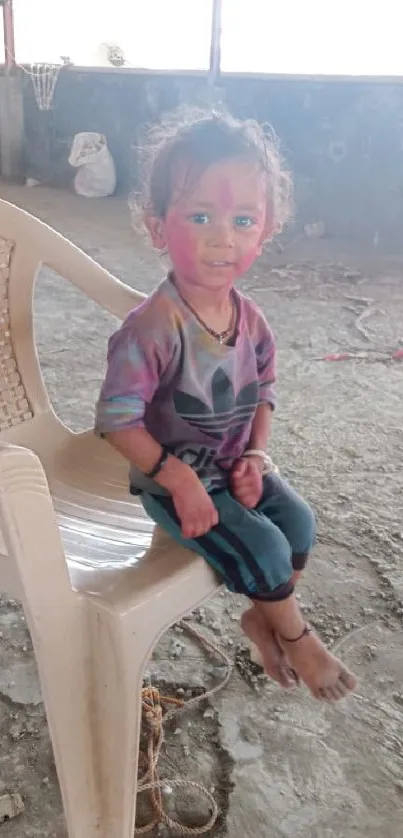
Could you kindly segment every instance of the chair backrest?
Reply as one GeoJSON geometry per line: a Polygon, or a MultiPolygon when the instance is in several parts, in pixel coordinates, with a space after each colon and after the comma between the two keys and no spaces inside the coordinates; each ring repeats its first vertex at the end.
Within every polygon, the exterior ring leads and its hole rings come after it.
{"type": "Polygon", "coordinates": [[[32,410],[28,399],[26,390],[18,368],[11,336],[11,324],[9,294],[10,282],[10,269],[14,245],[14,241],[4,238],[0,238],[0,432],[20,424],[33,418],[32,410]]]}
{"type": "Polygon", "coordinates": [[[80,289],[103,308],[121,319],[145,297],[125,285],[60,234],[30,214],[4,200],[0,200],[0,439],[28,445],[26,429],[27,424],[34,423],[38,416],[46,414],[56,422],[41,372],[35,344],[33,321],[33,293],[35,280],[41,266],[46,265],[80,289]]]}

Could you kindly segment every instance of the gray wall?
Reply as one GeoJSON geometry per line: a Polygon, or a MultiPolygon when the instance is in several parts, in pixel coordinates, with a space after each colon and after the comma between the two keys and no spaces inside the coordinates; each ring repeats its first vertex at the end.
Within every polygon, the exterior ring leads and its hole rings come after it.
{"type": "MultiPolygon", "coordinates": [[[[382,240],[400,240],[403,215],[403,81],[316,80],[270,77],[224,76],[221,81],[220,95],[234,114],[270,122],[279,135],[296,180],[299,222],[323,220],[333,235],[352,235],[371,240],[377,230],[382,240]]],[[[75,68],[61,71],[55,94],[53,111],[40,112],[36,105],[30,80],[23,77],[24,94],[26,175],[50,184],[63,185],[71,183],[74,173],[66,162],[74,133],[87,130],[104,132],[117,167],[119,192],[127,192],[136,178],[136,144],[141,139],[144,123],[157,120],[160,113],[184,102],[199,104],[210,100],[211,92],[203,76],[105,71],[83,71],[75,68]]]]}

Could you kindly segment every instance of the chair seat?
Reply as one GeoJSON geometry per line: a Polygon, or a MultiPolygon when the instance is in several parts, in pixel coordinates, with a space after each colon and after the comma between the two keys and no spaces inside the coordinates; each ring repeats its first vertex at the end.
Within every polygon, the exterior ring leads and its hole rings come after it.
{"type": "Polygon", "coordinates": [[[128,485],[128,463],[106,443],[91,432],[76,435],[66,434],[65,442],[54,461],[52,472],[48,474],[51,491],[67,560],[72,587],[82,593],[98,595],[110,600],[118,597],[118,591],[125,590],[126,596],[133,604],[146,596],[169,595],[171,584],[188,581],[212,592],[217,588],[217,578],[201,557],[179,545],[150,520],[138,499],[130,495],[128,485]]]}
{"type": "MultiPolygon", "coordinates": [[[[134,607],[144,599],[157,596],[175,596],[175,586],[180,584],[206,597],[217,589],[218,581],[210,567],[196,554],[180,546],[149,519],[138,498],[129,495],[128,462],[91,431],[75,434],[64,428],[54,448],[43,446],[39,453],[46,472],[57,517],[72,587],[79,593],[100,597],[112,606],[125,602],[128,607],[134,607]]],[[[5,546],[0,542],[0,562],[3,574],[7,573],[8,584],[15,597],[19,595],[18,580],[13,578],[13,569],[7,561],[5,546]]]]}
{"type": "Polygon", "coordinates": [[[146,560],[149,565],[152,556],[146,556],[151,546],[154,524],[146,516],[138,504],[133,504],[131,516],[111,514],[104,510],[95,510],[89,498],[90,505],[86,505],[86,498],[79,494],[74,502],[71,498],[71,487],[64,497],[63,486],[59,484],[53,498],[72,586],[75,590],[99,595],[104,594],[114,586],[118,574],[133,568],[142,573],[142,565],[146,560]]]}

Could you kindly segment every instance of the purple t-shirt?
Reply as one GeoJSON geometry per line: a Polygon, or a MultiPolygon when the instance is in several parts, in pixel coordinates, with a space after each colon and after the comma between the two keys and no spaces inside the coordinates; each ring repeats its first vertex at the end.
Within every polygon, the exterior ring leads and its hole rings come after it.
{"type": "MultiPolygon", "coordinates": [[[[263,402],[275,407],[275,396],[272,388],[275,378],[275,345],[272,333],[262,313],[252,301],[234,290],[238,313],[237,333],[232,345],[221,344],[209,334],[179,295],[169,276],[144,302],[130,313],[120,328],[109,340],[107,370],[97,406],[95,429],[99,434],[121,429],[146,428],[153,437],[195,470],[208,491],[228,486],[228,472],[247,447],[257,406],[263,402]]],[[[166,493],[155,483],[147,479],[133,467],[129,476],[133,487],[156,493],[166,493]]]]}

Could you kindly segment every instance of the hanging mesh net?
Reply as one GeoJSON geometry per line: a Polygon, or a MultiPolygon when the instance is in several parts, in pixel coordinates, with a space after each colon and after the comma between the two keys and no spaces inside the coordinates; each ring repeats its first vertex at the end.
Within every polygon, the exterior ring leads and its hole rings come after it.
{"type": "Polygon", "coordinates": [[[27,67],[24,67],[24,71],[31,79],[35,95],[35,97],[39,110],[43,111],[47,111],[52,108],[54,93],[57,82],[62,65],[44,64],[32,64],[27,67]]]}

